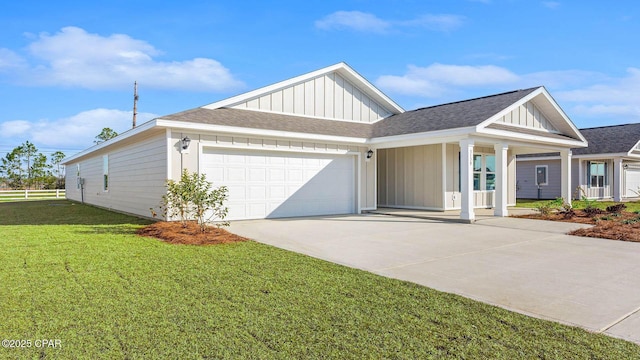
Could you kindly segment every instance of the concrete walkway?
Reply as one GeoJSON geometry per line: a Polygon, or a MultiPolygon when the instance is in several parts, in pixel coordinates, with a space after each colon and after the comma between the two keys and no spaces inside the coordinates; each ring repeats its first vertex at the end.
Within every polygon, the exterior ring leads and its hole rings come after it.
{"type": "Polygon", "coordinates": [[[634,243],[563,235],[569,230],[582,225],[511,218],[483,218],[472,224],[464,224],[396,216],[364,215],[247,221],[233,222],[229,231],[267,244],[389,277],[410,281],[446,292],[450,292],[529,315],[582,327],[594,332],[601,332],[640,344],[640,243],[634,243]]]}

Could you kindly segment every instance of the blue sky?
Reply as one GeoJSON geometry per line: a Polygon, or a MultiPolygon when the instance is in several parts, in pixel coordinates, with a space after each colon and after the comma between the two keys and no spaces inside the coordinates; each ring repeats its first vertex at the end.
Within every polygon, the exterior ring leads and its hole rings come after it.
{"type": "Polygon", "coordinates": [[[3,4],[0,19],[0,156],[28,139],[45,153],[60,150],[70,155],[89,146],[104,126],[122,133],[131,126],[133,81],[139,84],[138,122],[200,106],[340,62],[345,61],[407,110],[544,84],[578,128],[640,122],[640,47],[636,46],[640,27],[640,3],[633,1],[534,1],[498,0],[404,1],[258,1],[216,2],[196,0],[184,1],[44,1],[22,0],[3,4]]]}

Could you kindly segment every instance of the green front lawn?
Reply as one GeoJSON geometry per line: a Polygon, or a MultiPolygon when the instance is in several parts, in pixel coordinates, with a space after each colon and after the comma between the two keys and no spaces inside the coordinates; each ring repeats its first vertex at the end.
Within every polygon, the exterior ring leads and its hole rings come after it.
{"type": "MultiPolygon", "coordinates": [[[[517,199],[516,207],[531,208],[535,208],[536,205],[550,202],[551,200],[522,199],[517,199]]],[[[630,201],[624,203],[627,207],[626,211],[632,212],[635,211],[640,211],[640,201],[630,201]]],[[[617,204],[616,202],[610,201],[592,201],[591,203],[595,206],[602,209],[606,209],[606,207],[617,204]]],[[[572,200],[572,206],[576,209],[584,209],[586,206],[586,202],[582,200],[572,200]]]]}
{"type": "Polygon", "coordinates": [[[153,239],[137,237],[133,232],[146,221],[64,201],[0,203],[0,337],[4,339],[60,339],[62,348],[0,348],[0,358],[106,358],[110,359],[159,358],[179,359],[202,358],[299,358],[364,359],[368,358],[563,359],[623,359],[640,358],[640,346],[580,329],[528,317],[458,296],[344,267],[253,242],[202,247],[170,245],[153,239]]]}

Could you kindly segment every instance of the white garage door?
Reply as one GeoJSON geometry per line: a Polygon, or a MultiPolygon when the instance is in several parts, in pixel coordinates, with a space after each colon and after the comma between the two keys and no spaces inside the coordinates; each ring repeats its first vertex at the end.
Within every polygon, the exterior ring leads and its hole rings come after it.
{"type": "Polygon", "coordinates": [[[331,155],[299,153],[231,150],[226,149],[204,148],[202,159],[202,171],[215,186],[227,185],[229,192],[228,206],[229,212],[227,219],[231,220],[355,213],[356,206],[354,157],[345,155],[331,155]]]}
{"type": "Polygon", "coordinates": [[[624,170],[625,175],[624,179],[625,187],[623,192],[625,197],[636,197],[639,195],[633,191],[639,191],[640,187],[640,169],[636,168],[629,168],[624,170]]]}

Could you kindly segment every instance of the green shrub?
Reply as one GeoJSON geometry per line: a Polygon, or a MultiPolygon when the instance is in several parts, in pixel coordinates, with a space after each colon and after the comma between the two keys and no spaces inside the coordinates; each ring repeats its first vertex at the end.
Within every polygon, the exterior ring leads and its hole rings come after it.
{"type": "MultiPolygon", "coordinates": [[[[163,196],[160,207],[167,220],[177,219],[182,222],[183,226],[186,226],[187,221],[196,221],[200,226],[202,231],[205,231],[207,222],[215,222],[217,226],[228,226],[228,222],[224,221],[229,209],[224,204],[228,197],[228,189],[224,186],[213,189],[211,183],[207,181],[204,174],[199,175],[195,172],[191,174],[185,169],[182,173],[180,181],[171,180],[167,181],[167,194],[163,196]]],[[[152,213],[155,217],[155,213],[152,208],[152,213]]]]}
{"type": "Polygon", "coordinates": [[[561,198],[557,198],[557,199],[542,203],[535,205],[534,209],[544,216],[550,215],[552,211],[556,210],[563,206],[564,202],[565,201],[561,198]]]}

